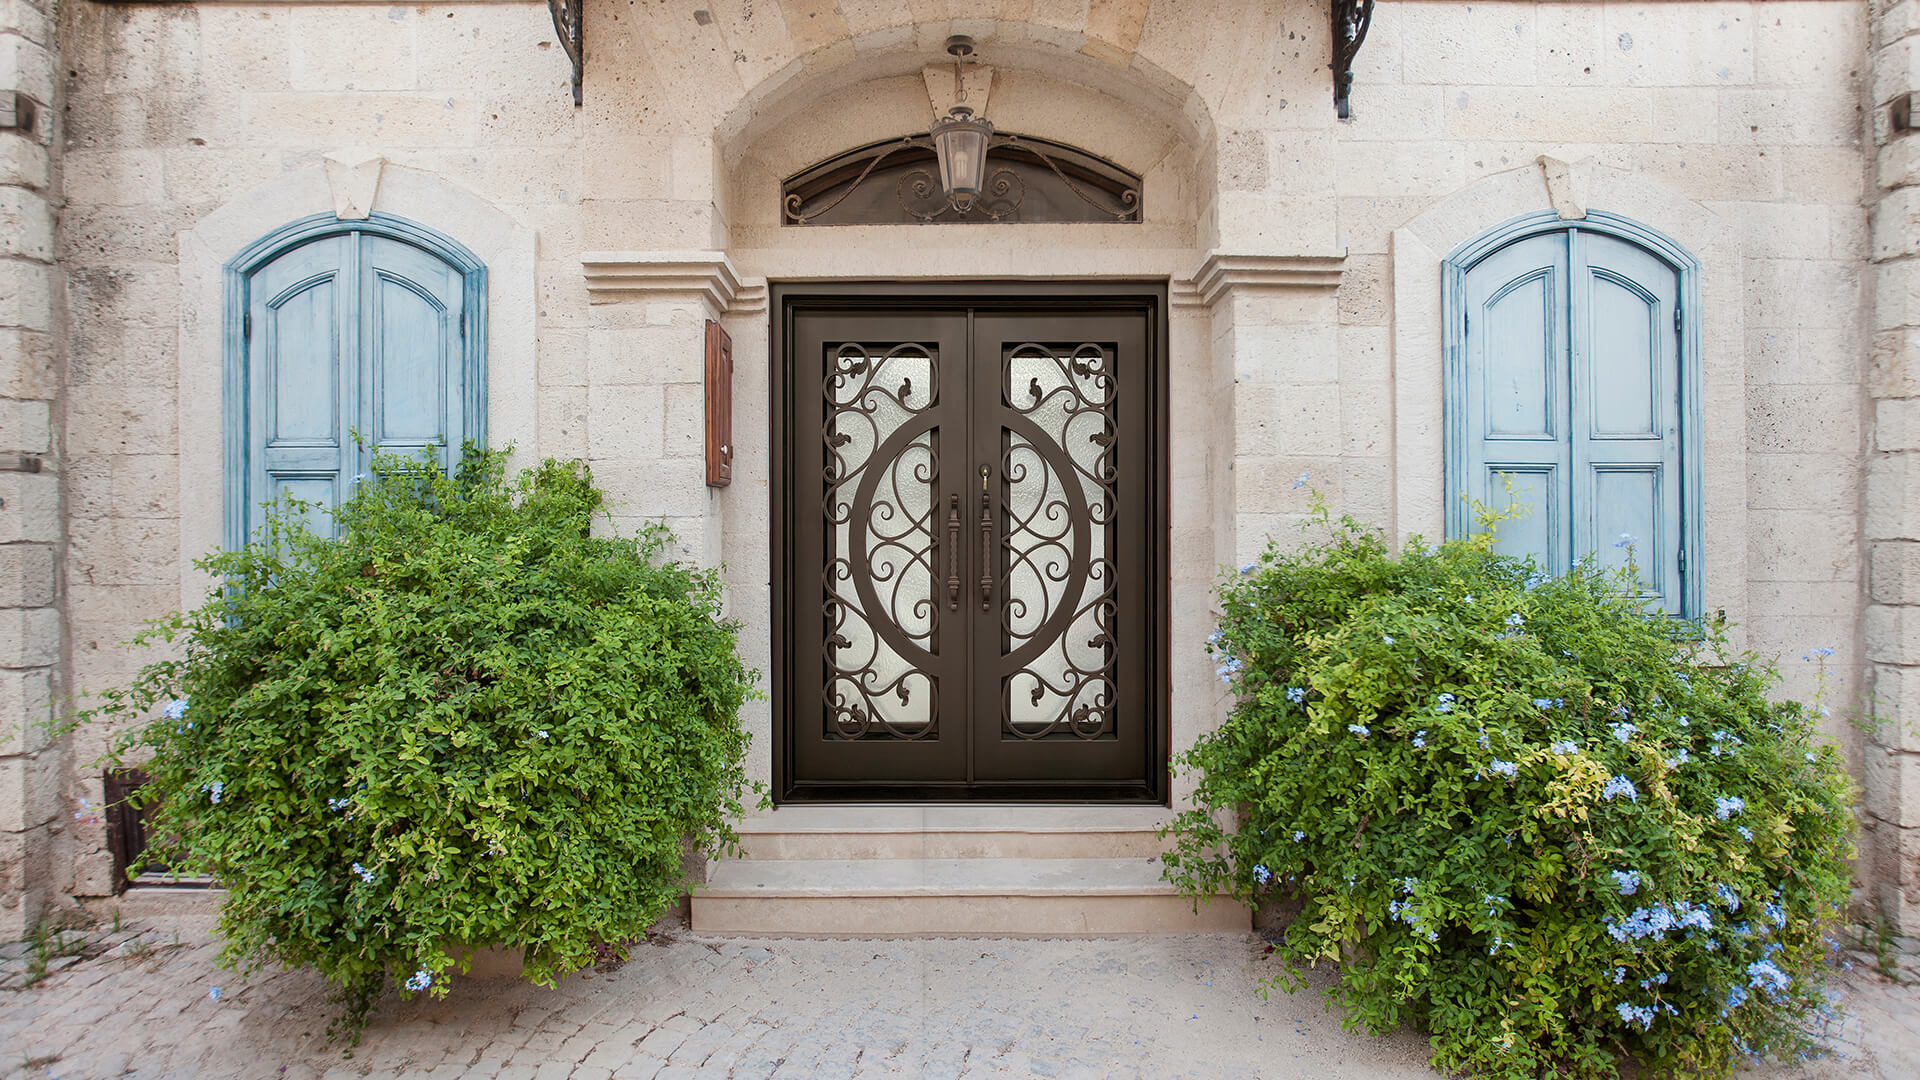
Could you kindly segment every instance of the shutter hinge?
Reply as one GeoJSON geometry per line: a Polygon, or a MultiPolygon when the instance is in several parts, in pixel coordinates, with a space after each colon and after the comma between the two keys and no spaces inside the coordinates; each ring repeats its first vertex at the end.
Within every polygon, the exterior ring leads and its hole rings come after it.
{"type": "Polygon", "coordinates": [[[243,339],[250,340],[253,320],[250,311],[243,314],[243,339]]]}
{"type": "Polygon", "coordinates": [[[1683,324],[1682,308],[1680,304],[1676,303],[1674,307],[1674,329],[1678,332],[1682,330],[1683,324]]]}
{"type": "Polygon", "coordinates": [[[1686,571],[1687,559],[1685,546],[1678,549],[1678,570],[1684,573],[1686,571]]]}
{"type": "Polygon", "coordinates": [[[467,340],[467,328],[468,316],[464,311],[459,320],[459,330],[460,338],[463,343],[467,340]]]}

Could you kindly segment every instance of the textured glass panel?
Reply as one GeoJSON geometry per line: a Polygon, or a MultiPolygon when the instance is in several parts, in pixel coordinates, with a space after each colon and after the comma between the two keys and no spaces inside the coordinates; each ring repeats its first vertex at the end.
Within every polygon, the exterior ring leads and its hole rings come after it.
{"type": "Polygon", "coordinates": [[[1564,510],[1556,504],[1553,466],[1523,469],[1491,469],[1487,504],[1499,513],[1513,515],[1497,521],[1495,549],[1502,553],[1518,557],[1533,556],[1542,570],[1555,571],[1560,569],[1553,558],[1553,524],[1564,510]]]}
{"type": "Polygon", "coordinates": [[[336,279],[330,274],[303,284],[292,294],[277,298],[267,306],[267,370],[269,415],[264,429],[267,447],[292,445],[331,446],[338,444],[338,361],[336,279]]]}
{"type": "Polygon", "coordinates": [[[920,416],[933,405],[938,362],[926,346],[905,344],[890,349],[847,344],[828,357],[823,395],[827,418],[824,429],[827,549],[824,614],[827,643],[827,733],[844,738],[921,738],[937,731],[936,677],[924,669],[936,651],[939,609],[933,592],[939,436],[920,416]]]}
{"type": "Polygon", "coordinates": [[[1631,556],[1639,579],[1646,584],[1649,592],[1662,592],[1661,571],[1663,560],[1657,556],[1665,547],[1659,528],[1660,467],[1653,466],[1595,468],[1594,546],[1599,564],[1607,569],[1625,566],[1631,556]]]}
{"type": "Polygon", "coordinates": [[[445,365],[449,356],[446,313],[440,304],[386,273],[376,271],[377,309],[375,371],[376,414],[380,420],[376,437],[382,444],[393,442],[423,443],[441,437],[446,430],[445,365]]]}
{"type": "Polygon", "coordinates": [[[1551,438],[1549,364],[1553,361],[1551,270],[1544,270],[1496,294],[1481,314],[1486,352],[1484,376],[1486,382],[1487,434],[1491,436],[1551,438]]]}
{"type": "Polygon", "coordinates": [[[1035,442],[1022,430],[1006,430],[1001,470],[1004,486],[1002,549],[1004,564],[1002,635],[1007,652],[1028,654],[1025,664],[1005,679],[1005,733],[1017,737],[1111,737],[1115,614],[1114,517],[1117,502],[1115,393],[1110,351],[1091,344],[1070,348],[1028,344],[1012,350],[1006,361],[1005,405],[1037,426],[1043,439],[1035,442]]]}
{"type": "Polygon", "coordinates": [[[1636,286],[1604,272],[1595,272],[1591,278],[1592,313],[1589,372],[1592,434],[1598,437],[1657,437],[1655,404],[1660,388],[1656,325],[1660,312],[1656,301],[1636,286]]]}

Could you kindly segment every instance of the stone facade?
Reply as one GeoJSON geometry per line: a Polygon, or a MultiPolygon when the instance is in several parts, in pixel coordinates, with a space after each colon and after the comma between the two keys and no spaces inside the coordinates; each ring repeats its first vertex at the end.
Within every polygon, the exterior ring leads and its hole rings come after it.
{"type": "MultiPolygon", "coordinates": [[[[0,721],[43,715],[56,688],[111,685],[141,661],[118,646],[142,622],[204,595],[191,561],[221,538],[220,267],[259,235],[309,214],[371,208],[424,222],[478,252],[490,267],[489,429],[523,458],[585,457],[617,505],[616,525],[665,518],[692,557],[723,564],[752,665],[771,656],[768,281],[1032,278],[1162,280],[1170,287],[1173,742],[1180,747],[1219,718],[1222,694],[1202,649],[1216,567],[1240,562],[1304,517],[1303,471],[1334,506],[1403,535],[1443,532],[1439,263],[1456,245],[1526,212],[1609,210],[1662,230],[1700,259],[1706,607],[1740,623],[1743,645],[1781,660],[1789,695],[1821,698],[1867,789],[1861,882],[1912,933],[1920,926],[1920,375],[1920,143],[1891,125],[1889,106],[1920,82],[1920,2],[1380,2],[1355,66],[1352,119],[1335,119],[1326,0],[1012,0],[972,5],[900,0],[670,2],[642,7],[585,0],[585,103],[576,109],[547,7],[515,0],[408,6],[309,2],[148,5],[15,0],[0,9],[0,76],[43,107],[32,135],[0,131],[0,454],[43,458],[41,473],[0,472],[0,721]],[[1145,215],[1138,225],[780,226],[780,179],[847,148],[926,129],[941,101],[942,42],[956,32],[976,38],[996,126],[1071,143],[1143,175],[1145,215]],[[731,488],[703,486],[701,347],[704,320],[717,318],[734,338],[736,465],[731,488]]],[[[0,846],[6,931],[111,886],[103,828],[77,809],[101,802],[101,732],[86,729],[49,748],[21,736],[0,744],[0,846]]],[[[757,778],[770,778],[771,711],[752,713],[757,778]]]]}

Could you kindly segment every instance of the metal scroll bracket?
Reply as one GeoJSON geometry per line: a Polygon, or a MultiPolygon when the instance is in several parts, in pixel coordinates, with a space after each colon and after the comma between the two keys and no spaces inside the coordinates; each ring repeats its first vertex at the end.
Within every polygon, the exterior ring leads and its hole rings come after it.
{"type": "Polygon", "coordinates": [[[1367,35],[1374,8],[1374,0],[1329,0],[1332,29],[1332,62],[1334,99],[1338,119],[1350,119],[1350,94],[1353,81],[1352,63],[1367,35]]]}
{"type": "Polygon", "coordinates": [[[584,59],[583,36],[583,0],[547,0],[553,23],[563,49],[571,63],[571,85],[573,101],[577,108],[583,101],[583,79],[584,59]]]}

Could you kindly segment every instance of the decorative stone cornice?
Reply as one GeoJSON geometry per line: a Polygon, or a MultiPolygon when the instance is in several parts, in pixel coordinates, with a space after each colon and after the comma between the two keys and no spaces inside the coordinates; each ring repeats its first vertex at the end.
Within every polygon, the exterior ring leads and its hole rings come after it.
{"type": "Polygon", "coordinates": [[[1229,290],[1240,288],[1271,290],[1334,290],[1340,283],[1346,255],[1285,255],[1243,254],[1215,251],[1209,253],[1187,282],[1175,282],[1174,303],[1179,304],[1189,288],[1199,304],[1211,307],[1229,290]]]}
{"type": "Polygon", "coordinates": [[[726,311],[742,288],[741,277],[725,253],[718,251],[631,251],[623,252],[585,252],[581,257],[591,303],[610,303],[657,294],[692,293],[703,297],[717,313],[726,311]]]}

